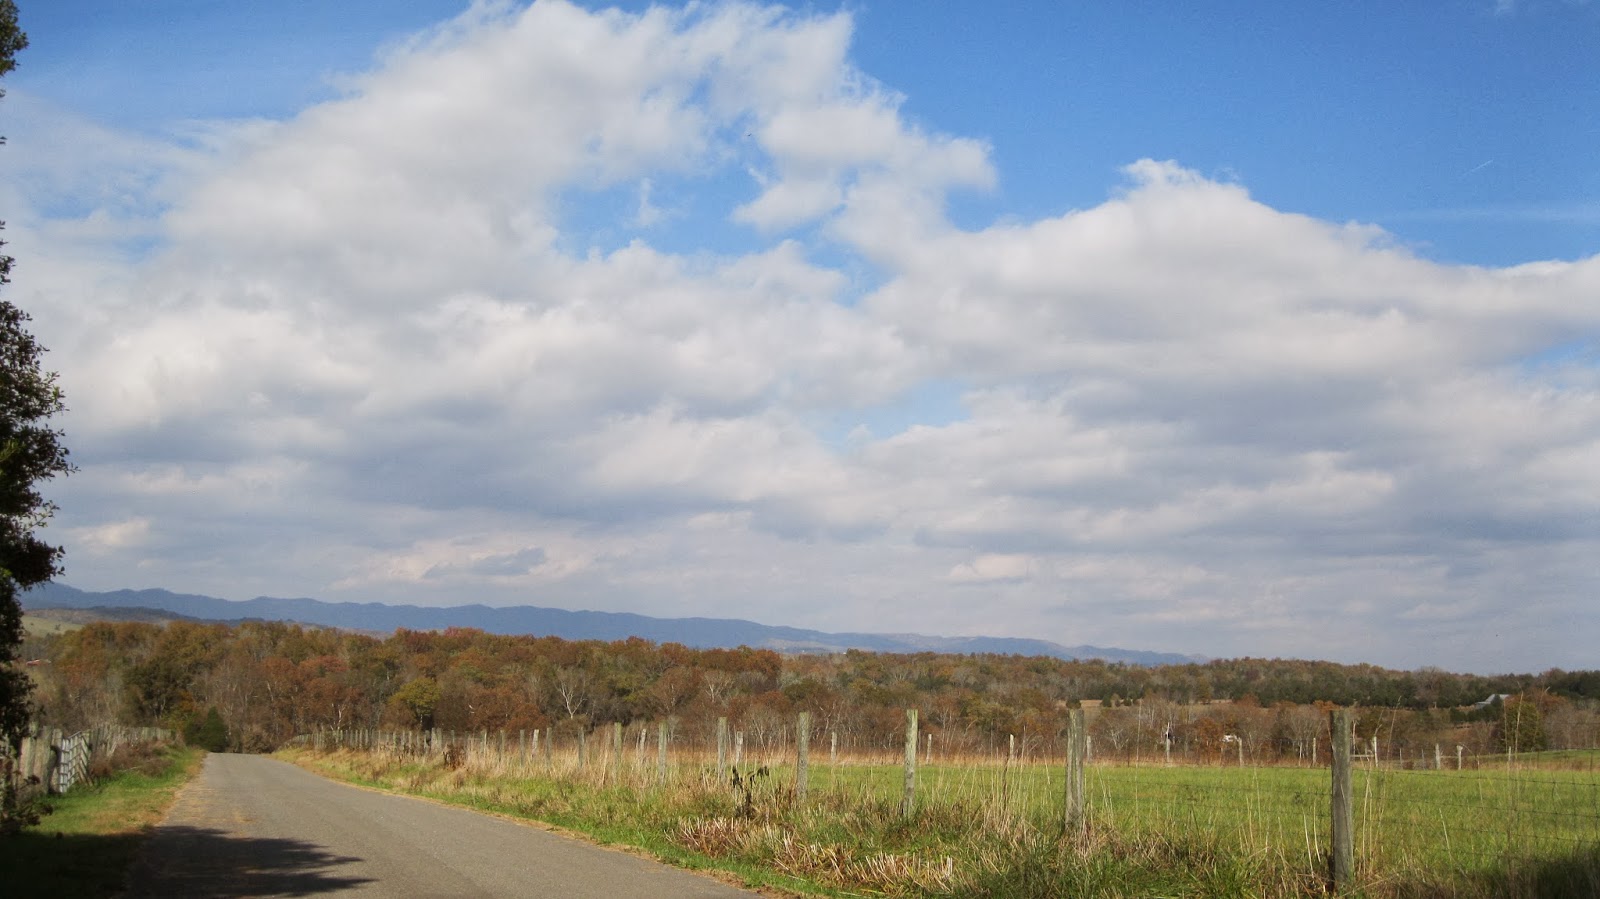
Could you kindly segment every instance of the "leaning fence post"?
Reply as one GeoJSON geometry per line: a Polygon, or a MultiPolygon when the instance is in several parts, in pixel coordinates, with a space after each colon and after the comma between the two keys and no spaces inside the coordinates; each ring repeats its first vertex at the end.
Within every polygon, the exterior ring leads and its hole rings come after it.
{"type": "Polygon", "coordinates": [[[1353,798],[1350,755],[1352,736],[1351,712],[1345,708],[1330,711],[1330,723],[1332,742],[1331,827],[1330,879],[1334,891],[1340,891],[1349,885],[1353,877],[1353,798]]]}
{"type": "Polygon", "coordinates": [[[1087,735],[1082,708],[1069,710],[1068,719],[1067,750],[1067,768],[1065,780],[1066,801],[1065,830],[1068,834],[1080,833],[1085,829],[1086,823],[1084,790],[1085,786],[1084,767],[1087,750],[1087,735]]]}
{"type": "Polygon", "coordinates": [[[909,817],[914,809],[918,738],[918,713],[916,709],[906,709],[906,720],[904,787],[901,808],[902,816],[909,817]]]}
{"type": "Polygon", "coordinates": [[[808,755],[810,731],[810,716],[808,711],[798,712],[796,739],[797,748],[796,793],[796,799],[802,802],[806,799],[808,788],[808,755]]]}

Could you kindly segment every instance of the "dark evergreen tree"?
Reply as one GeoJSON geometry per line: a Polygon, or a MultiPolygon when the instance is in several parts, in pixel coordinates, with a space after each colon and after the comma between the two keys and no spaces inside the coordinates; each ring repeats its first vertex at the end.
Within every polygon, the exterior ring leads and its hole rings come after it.
{"type": "Polygon", "coordinates": [[[211,752],[226,752],[229,744],[229,733],[219,711],[215,706],[211,706],[205,715],[192,718],[184,730],[184,739],[189,745],[201,748],[211,752]]]}
{"type": "MultiPolygon", "coordinates": [[[[16,754],[28,723],[30,680],[16,665],[22,635],[19,592],[50,579],[59,572],[61,549],[46,544],[34,534],[55,509],[38,492],[40,482],[70,470],[60,432],[48,426],[50,418],[64,409],[55,375],[41,371],[40,358],[43,351],[26,329],[27,313],[0,299],[0,753],[16,754]]],[[[17,10],[12,0],[0,0],[0,76],[15,68],[15,55],[28,44],[17,23],[17,10]]],[[[13,258],[0,252],[0,286],[9,283],[13,258]]]]}
{"type": "MultiPolygon", "coordinates": [[[[60,550],[41,541],[34,532],[54,511],[36,490],[39,482],[69,471],[65,450],[59,443],[60,433],[48,426],[48,419],[64,407],[53,375],[41,371],[38,359],[43,351],[24,328],[29,316],[8,302],[0,299],[0,774],[4,781],[0,796],[0,833],[33,818],[20,801],[13,765],[28,727],[31,681],[17,665],[17,653],[23,637],[19,591],[52,578],[59,570],[60,550]]],[[[0,77],[16,68],[15,55],[27,46],[27,38],[18,25],[16,5],[10,0],[0,0],[0,77]]],[[[13,258],[0,252],[0,286],[9,283],[13,258]]]]}

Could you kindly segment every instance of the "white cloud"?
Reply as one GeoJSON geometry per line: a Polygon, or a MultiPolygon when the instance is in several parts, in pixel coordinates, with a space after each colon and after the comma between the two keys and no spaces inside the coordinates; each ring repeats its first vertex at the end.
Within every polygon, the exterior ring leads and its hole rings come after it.
{"type": "Polygon", "coordinates": [[[960,564],[951,569],[947,576],[949,580],[959,583],[986,583],[998,581],[1019,581],[1027,579],[1036,567],[1030,556],[1009,554],[984,554],[967,563],[960,564]]]}
{"type": "Polygon", "coordinates": [[[147,541],[151,530],[151,521],[147,518],[132,518],[92,527],[77,529],[72,535],[75,542],[88,552],[98,554],[136,547],[147,541]]]}
{"type": "MultiPolygon", "coordinates": [[[[848,62],[850,19],[732,5],[633,16],[544,1],[522,10],[486,6],[390,54],[341,98],[283,122],[216,126],[167,146],[123,148],[109,131],[51,161],[51,179],[17,182],[18,302],[35,309],[73,410],[65,423],[81,472],[57,488],[73,584],[374,600],[538,602],[667,614],[726,614],[822,628],[986,632],[1217,654],[1327,655],[1454,667],[1577,663],[1599,635],[1586,603],[1594,585],[1600,394],[1591,363],[1547,354],[1600,335],[1600,259],[1489,269],[1428,263],[1373,227],[1287,214],[1172,162],[1136,161],[1105,203],[1053,217],[962,231],[942,212],[950,191],[987,188],[996,178],[985,144],[905,120],[900,98],[848,62]],[[582,216],[602,216],[620,240],[591,248],[582,216]],[[923,415],[919,395],[947,391],[957,414],[923,415]],[[1539,637],[1521,602],[1563,627],[1539,637]],[[109,153],[138,178],[97,177],[109,153]],[[695,204],[658,209],[666,185],[695,204]]],[[[37,114],[14,142],[63,119],[37,114]]]]}

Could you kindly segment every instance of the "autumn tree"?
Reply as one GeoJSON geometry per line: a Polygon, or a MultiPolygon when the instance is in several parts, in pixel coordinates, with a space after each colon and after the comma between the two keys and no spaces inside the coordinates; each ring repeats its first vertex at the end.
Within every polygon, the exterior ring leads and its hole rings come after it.
{"type": "Polygon", "coordinates": [[[435,709],[440,699],[440,690],[436,682],[430,677],[421,677],[407,683],[392,695],[391,701],[409,713],[418,728],[430,731],[434,726],[435,709]]]}
{"type": "Polygon", "coordinates": [[[1539,703],[1526,696],[1519,695],[1505,700],[1501,707],[1501,716],[1494,732],[1495,748],[1500,751],[1513,753],[1541,751],[1547,748],[1548,740],[1543,721],[1543,716],[1539,703]]]}

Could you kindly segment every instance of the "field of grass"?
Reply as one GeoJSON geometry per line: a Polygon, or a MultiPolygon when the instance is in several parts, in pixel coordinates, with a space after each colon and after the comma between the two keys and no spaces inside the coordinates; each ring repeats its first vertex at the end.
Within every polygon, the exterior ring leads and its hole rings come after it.
{"type": "Polygon", "coordinates": [[[82,624],[77,622],[64,620],[54,617],[28,613],[24,613],[22,621],[25,632],[31,635],[39,637],[57,635],[81,628],[82,624]]]}
{"type": "Polygon", "coordinates": [[[125,875],[150,827],[159,821],[179,788],[197,772],[204,754],[201,750],[169,748],[151,751],[128,761],[133,766],[48,801],[53,810],[36,825],[8,837],[0,837],[0,871],[5,871],[3,894],[10,896],[70,896],[79,899],[117,895],[123,888],[125,875]]]}
{"type": "MultiPolygon", "coordinates": [[[[1089,825],[1084,833],[1063,833],[1063,772],[1055,765],[937,764],[919,769],[915,809],[909,818],[901,815],[902,769],[888,764],[812,764],[806,800],[797,800],[792,766],[775,765],[738,792],[712,774],[712,766],[683,764],[658,785],[654,764],[624,764],[619,772],[593,761],[584,771],[559,754],[553,763],[471,751],[455,769],[436,756],[297,749],[287,755],[312,769],[367,784],[553,823],[607,842],[637,846],[676,864],[732,870],[746,879],[812,895],[1180,897],[1310,897],[1326,893],[1330,777],[1326,769],[1093,765],[1088,769],[1089,825]]],[[[1542,764],[1460,771],[1357,770],[1355,778],[1358,894],[1376,899],[1526,897],[1530,899],[1600,895],[1600,772],[1579,757],[1542,764]]]]}

